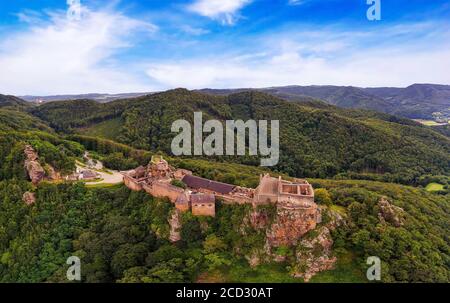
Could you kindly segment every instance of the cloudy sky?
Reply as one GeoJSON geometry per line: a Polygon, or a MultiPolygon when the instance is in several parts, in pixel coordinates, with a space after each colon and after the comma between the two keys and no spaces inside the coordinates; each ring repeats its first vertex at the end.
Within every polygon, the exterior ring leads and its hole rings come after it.
{"type": "Polygon", "coordinates": [[[367,0],[126,0],[81,0],[81,18],[68,17],[67,11],[76,11],[76,0],[0,0],[0,94],[32,95],[89,93],[148,92],[180,87],[197,88],[264,87],[286,85],[303,85],[406,86],[415,83],[429,83],[450,84],[450,3],[445,0],[381,0],[381,21],[367,21],[367,0]]]}

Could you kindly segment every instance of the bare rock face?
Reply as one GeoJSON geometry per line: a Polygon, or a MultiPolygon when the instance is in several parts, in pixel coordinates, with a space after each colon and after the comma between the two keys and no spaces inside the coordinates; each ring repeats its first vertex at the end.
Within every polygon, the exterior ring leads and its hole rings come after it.
{"type": "Polygon", "coordinates": [[[331,250],[333,243],[329,229],[326,227],[322,227],[315,231],[313,236],[304,238],[298,243],[296,254],[296,263],[292,275],[297,278],[303,278],[306,283],[316,274],[321,271],[333,269],[337,259],[332,254],[331,250]]]}
{"type": "Polygon", "coordinates": [[[29,178],[34,185],[36,185],[42,181],[45,177],[45,171],[42,167],[38,161],[34,161],[25,160],[25,168],[27,172],[29,178]]]}
{"type": "Polygon", "coordinates": [[[248,216],[248,220],[251,226],[255,229],[261,229],[265,228],[269,225],[269,221],[270,221],[268,216],[267,213],[259,211],[255,209],[253,209],[248,216]]]}
{"type": "Polygon", "coordinates": [[[277,213],[275,221],[267,232],[267,236],[268,244],[273,247],[296,245],[301,237],[309,231],[316,227],[318,211],[316,204],[312,204],[307,207],[302,207],[288,206],[278,203],[277,208],[277,213]]]}
{"type": "Polygon", "coordinates": [[[404,223],[405,220],[404,215],[405,213],[403,209],[392,204],[384,197],[383,197],[379,200],[378,205],[379,209],[380,207],[380,211],[378,214],[379,219],[383,223],[387,222],[391,224],[396,227],[401,227],[404,223]]]}
{"type": "Polygon", "coordinates": [[[26,145],[24,150],[25,156],[26,154],[26,159],[30,161],[36,161],[38,159],[38,155],[36,151],[34,150],[32,146],[28,145],[26,145]]]}
{"type": "Polygon", "coordinates": [[[35,194],[31,192],[25,192],[23,195],[22,199],[27,205],[31,205],[35,203],[36,201],[35,194]]]}
{"type": "Polygon", "coordinates": [[[181,240],[181,236],[180,231],[182,225],[181,224],[181,220],[180,211],[176,208],[172,213],[172,214],[168,221],[170,226],[170,231],[169,240],[173,243],[178,241],[181,240]]]}
{"type": "Polygon", "coordinates": [[[254,251],[250,256],[246,256],[246,258],[250,266],[251,267],[253,268],[261,264],[261,259],[258,253],[259,252],[254,251]]]}
{"type": "Polygon", "coordinates": [[[335,211],[328,209],[329,221],[326,225],[327,228],[331,231],[333,231],[339,227],[347,224],[346,218],[347,217],[335,211]]]}
{"type": "Polygon", "coordinates": [[[263,230],[266,235],[266,240],[263,248],[258,249],[254,249],[245,257],[251,267],[255,267],[263,263],[270,262],[284,262],[288,261],[291,265],[291,276],[298,278],[303,278],[307,283],[317,272],[333,269],[337,259],[332,254],[332,248],[333,242],[328,224],[333,229],[337,228],[345,223],[345,216],[338,213],[331,214],[331,219],[326,226],[322,226],[318,227],[322,214],[316,203],[298,203],[288,202],[286,203],[277,203],[275,215],[257,208],[255,208],[244,217],[240,230],[242,236],[246,237],[247,227],[250,227],[257,231],[263,230]]]}
{"type": "Polygon", "coordinates": [[[32,146],[26,144],[24,151],[26,158],[24,164],[28,176],[31,181],[35,186],[45,179],[52,180],[52,181],[56,180],[60,180],[61,178],[60,174],[50,165],[46,164],[46,168],[45,170],[39,162],[38,153],[34,150],[32,146]]]}
{"type": "Polygon", "coordinates": [[[48,165],[47,168],[48,179],[52,181],[59,180],[61,179],[61,176],[52,166],[48,165]]]}
{"type": "Polygon", "coordinates": [[[36,151],[29,145],[26,145],[24,151],[26,157],[24,165],[27,172],[29,178],[35,186],[39,183],[44,179],[45,175],[45,171],[38,161],[38,156],[36,151]]]}

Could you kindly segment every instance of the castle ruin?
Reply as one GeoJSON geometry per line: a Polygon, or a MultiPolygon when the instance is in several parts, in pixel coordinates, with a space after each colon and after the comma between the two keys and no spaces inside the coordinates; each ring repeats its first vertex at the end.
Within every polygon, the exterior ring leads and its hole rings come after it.
{"type": "Polygon", "coordinates": [[[215,216],[216,199],[220,199],[224,204],[251,204],[255,207],[259,205],[272,204],[277,205],[277,212],[280,218],[288,214],[293,228],[289,228],[290,232],[286,234],[286,222],[275,222],[271,232],[280,245],[288,241],[290,237],[297,237],[314,228],[321,220],[320,210],[314,200],[314,189],[306,180],[296,179],[289,181],[272,177],[268,174],[260,176],[260,183],[256,189],[242,187],[206,179],[193,175],[191,171],[183,169],[174,169],[161,157],[153,157],[147,167],[142,166],[130,171],[122,172],[124,183],[129,189],[136,191],[143,190],[155,197],[167,197],[175,206],[181,212],[191,211],[194,216],[215,216]],[[175,179],[184,183],[186,189],[171,184],[175,179]],[[277,226],[283,227],[277,230],[277,226]],[[281,231],[285,234],[280,235],[281,231]]]}
{"type": "MultiPolygon", "coordinates": [[[[294,276],[303,277],[307,281],[318,271],[333,268],[336,258],[330,256],[330,248],[333,242],[326,227],[318,228],[319,236],[311,240],[303,236],[321,223],[321,212],[314,200],[314,188],[304,179],[283,180],[281,177],[275,178],[267,174],[261,175],[259,184],[255,189],[237,186],[194,176],[191,171],[183,169],[174,169],[161,157],[152,157],[151,163],[146,167],[141,166],[133,170],[122,173],[125,185],[133,191],[145,191],[154,197],[167,197],[175,207],[168,220],[170,227],[169,240],[174,243],[181,240],[181,213],[191,211],[194,216],[215,216],[216,199],[226,204],[249,204],[253,205],[253,211],[249,213],[248,221],[254,229],[265,229],[266,240],[264,248],[266,253],[278,263],[286,257],[278,255],[275,248],[301,245],[308,247],[295,255],[297,262],[308,262],[305,268],[299,267],[295,272],[294,276]],[[270,221],[265,208],[259,208],[260,205],[275,205],[277,214],[270,221]],[[180,182],[184,184],[185,189],[172,185],[180,182]],[[319,259],[314,257],[317,250],[323,254],[319,259]]],[[[259,258],[250,257],[250,264],[258,264],[259,258]]]]}

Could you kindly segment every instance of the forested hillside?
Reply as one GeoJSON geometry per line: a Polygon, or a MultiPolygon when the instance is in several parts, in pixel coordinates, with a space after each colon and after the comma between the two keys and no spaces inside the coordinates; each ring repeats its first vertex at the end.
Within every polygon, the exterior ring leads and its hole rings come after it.
{"type": "MultiPolygon", "coordinates": [[[[250,266],[248,260],[256,252],[264,254],[265,229],[256,229],[246,223],[252,210],[249,206],[217,204],[216,218],[194,217],[187,212],[182,218],[181,241],[175,245],[168,240],[169,221],[174,206],[165,199],[154,198],[142,192],[131,192],[122,185],[108,188],[89,188],[81,183],[44,182],[34,187],[27,179],[24,167],[24,146],[29,143],[39,153],[39,161],[63,172],[73,171],[76,160],[82,160],[83,151],[88,150],[110,168],[125,169],[147,164],[156,150],[166,151],[173,135],[169,132],[172,121],[179,118],[192,119],[192,111],[203,111],[206,119],[280,119],[282,158],[275,170],[283,171],[286,179],[297,175],[321,178],[309,179],[316,191],[316,201],[323,209],[323,222],[317,228],[330,224],[338,216],[342,222],[331,234],[334,242],[332,254],[338,259],[335,269],[318,273],[311,282],[365,282],[366,257],[376,255],[383,260],[383,282],[448,282],[450,278],[450,240],[447,232],[450,219],[448,190],[436,193],[428,192],[423,188],[430,182],[448,182],[449,158],[449,138],[408,120],[372,112],[344,110],[322,105],[313,101],[309,105],[290,103],[265,94],[244,92],[226,97],[215,97],[183,90],[176,90],[155,95],[103,104],[86,101],[57,102],[29,108],[11,107],[0,109],[0,255],[0,282],[66,282],[66,259],[75,254],[83,260],[83,282],[193,282],[198,281],[249,282],[301,282],[290,275],[301,266],[294,256],[305,248],[301,246],[278,248],[277,252],[285,261],[278,263],[266,261],[255,267],[250,266]],[[122,143],[78,134],[105,129],[104,124],[112,121],[120,128],[119,134],[107,133],[122,143]],[[339,180],[347,178],[375,178],[404,182],[415,180],[417,187],[363,180],[339,180]],[[398,218],[383,216],[380,202],[383,198],[396,207],[398,218]],[[27,190],[36,196],[34,204],[28,205],[22,199],[27,190]],[[336,179],[322,179],[329,176],[336,179]]],[[[207,159],[171,158],[169,154],[170,165],[191,170],[197,175],[224,182],[255,188],[261,173],[274,171],[257,167],[255,159],[248,157],[207,159]],[[244,162],[253,166],[247,166],[231,162],[244,162]]],[[[316,236],[314,230],[304,238],[316,236]]]]}
{"type": "MultiPolygon", "coordinates": [[[[397,115],[413,119],[433,119],[433,113],[438,112],[447,112],[450,105],[450,85],[414,84],[405,88],[387,87],[379,87],[367,88],[348,86],[322,86],[318,85],[308,86],[291,86],[277,87],[254,89],[254,90],[268,93],[286,100],[298,102],[303,102],[309,98],[314,98],[322,100],[330,104],[345,108],[374,110],[385,113],[397,115]]],[[[249,89],[206,89],[201,91],[206,93],[223,96],[248,90],[249,89]]]]}
{"type": "MultiPolygon", "coordinates": [[[[290,103],[267,94],[256,92],[243,92],[226,96],[215,96],[180,89],[148,96],[102,104],[89,101],[74,101],[49,103],[34,109],[32,113],[46,121],[52,126],[65,133],[79,132],[98,136],[104,133],[104,137],[142,149],[161,151],[170,154],[170,143],[175,134],[170,131],[172,122],[181,118],[192,121],[194,111],[203,111],[204,120],[211,119],[227,120],[232,119],[280,120],[281,138],[280,164],[275,169],[298,177],[353,177],[414,184],[422,174],[448,174],[450,169],[450,142],[449,138],[427,127],[421,126],[409,120],[373,112],[345,110],[315,102],[305,103],[290,103]],[[116,130],[112,133],[111,126],[116,130]]],[[[260,163],[254,158],[223,157],[222,160],[254,165],[260,163]]]]}
{"type": "Polygon", "coordinates": [[[25,156],[24,151],[25,145],[31,145],[38,153],[42,166],[50,165],[59,172],[70,173],[75,169],[75,159],[81,157],[84,151],[84,147],[77,142],[66,140],[58,135],[43,121],[29,114],[22,108],[5,107],[0,109],[0,180],[7,179],[13,179],[26,180],[26,173],[24,167],[25,156]]]}
{"type": "Polygon", "coordinates": [[[6,95],[1,95],[0,93],[0,108],[9,107],[11,107],[17,109],[22,109],[32,107],[32,104],[14,96],[6,95]]]}
{"type": "MultiPolygon", "coordinates": [[[[278,253],[287,258],[281,263],[266,262],[252,268],[246,259],[256,251],[264,251],[264,230],[254,229],[246,224],[245,218],[252,211],[250,206],[218,204],[216,218],[194,217],[188,213],[182,216],[181,242],[175,245],[168,242],[169,226],[168,222],[173,206],[168,200],[153,198],[143,192],[132,192],[120,185],[113,188],[90,189],[81,184],[56,184],[44,183],[33,189],[29,182],[1,178],[0,187],[0,282],[65,282],[66,260],[71,255],[79,256],[83,263],[82,277],[84,282],[193,282],[198,281],[249,282],[302,282],[290,276],[291,271],[298,265],[293,257],[302,247],[280,247],[278,253]],[[26,190],[35,192],[37,200],[33,205],[26,205],[22,200],[22,195],[26,190]]],[[[336,181],[313,179],[317,194],[316,200],[323,208],[324,224],[328,224],[332,213],[338,213],[347,222],[331,233],[334,241],[333,254],[339,259],[335,269],[319,273],[312,282],[365,282],[366,257],[375,255],[383,259],[382,278],[384,282],[406,281],[411,282],[448,282],[450,278],[449,266],[450,254],[447,230],[449,220],[448,197],[428,193],[421,189],[370,181],[336,181]],[[380,219],[378,200],[384,196],[403,210],[401,225],[380,219]]],[[[188,168],[200,175],[221,178],[234,177],[237,184],[246,185],[257,180],[257,168],[247,168],[241,165],[213,163],[201,160],[179,160],[172,163],[180,167],[188,168]]],[[[314,236],[313,231],[305,237],[314,236]]]]}

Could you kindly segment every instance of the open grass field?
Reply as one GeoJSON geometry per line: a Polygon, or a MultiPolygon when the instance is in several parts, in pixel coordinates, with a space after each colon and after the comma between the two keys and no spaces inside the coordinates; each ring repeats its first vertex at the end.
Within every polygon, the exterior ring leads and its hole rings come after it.
{"type": "Polygon", "coordinates": [[[86,184],[84,185],[88,188],[120,188],[122,185],[122,183],[113,183],[115,184],[107,183],[98,183],[94,184],[86,184]]]}
{"type": "Polygon", "coordinates": [[[446,123],[439,123],[435,121],[431,120],[414,119],[414,121],[415,121],[427,126],[440,126],[448,124],[446,123]]]}
{"type": "Polygon", "coordinates": [[[104,121],[87,128],[83,128],[78,130],[79,133],[85,135],[96,137],[99,137],[107,139],[116,139],[119,134],[120,128],[122,124],[121,119],[119,118],[114,118],[116,119],[112,119],[104,121]]]}
{"type": "Polygon", "coordinates": [[[427,185],[425,189],[430,192],[439,191],[445,190],[444,189],[444,185],[437,183],[431,183],[427,185]]]}

